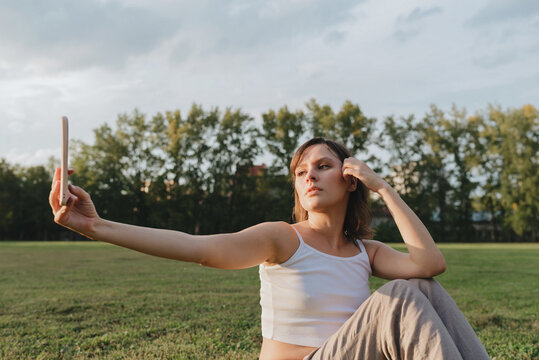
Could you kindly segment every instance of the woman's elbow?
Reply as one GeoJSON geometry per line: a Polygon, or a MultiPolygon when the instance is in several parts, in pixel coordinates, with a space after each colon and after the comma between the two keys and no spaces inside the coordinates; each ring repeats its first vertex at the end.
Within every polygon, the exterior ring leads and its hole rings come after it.
{"type": "Polygon", "coordinates": [[[441,274],[445,272],[447,268],[447,264],[442,254],[439,259],[433,264],[431,269],[431,273],[429,277],[433,277],[441,274]]]}

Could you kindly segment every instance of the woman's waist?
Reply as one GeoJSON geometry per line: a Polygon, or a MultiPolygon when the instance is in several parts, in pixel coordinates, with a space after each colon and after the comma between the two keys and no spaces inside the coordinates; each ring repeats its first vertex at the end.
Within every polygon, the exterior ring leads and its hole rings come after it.
{"type": "Polygon", "coordinates": [[[287,343],[263,337],[263,341],[261,350],[260,355],[260,360],[302,360],[306,356],[318,348],[316,347],[305,346],[287,343]]]}

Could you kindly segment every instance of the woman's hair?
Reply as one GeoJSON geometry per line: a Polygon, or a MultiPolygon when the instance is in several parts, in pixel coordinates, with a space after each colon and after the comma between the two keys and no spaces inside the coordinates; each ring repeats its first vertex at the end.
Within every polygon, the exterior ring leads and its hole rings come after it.
{"type": "MultiPolygon", "coordinates": [[[[350,194],[343,226],[343,233],[346,238],[358,247],[357,239],[367,238],[371,238],[373,231],[370,227],[371,217],[370,207],[367,187],[362,182],[357,179],[357,185],[355,190],[350,194]]],[[[349,150],[341,144],[331,140],[318,137],[306,142],[297,149],[290,163],[290,171],[292,176],[295,198],[295,202],[292,215],[292,221],[299,222],[308,219],[308,213],[301,205],[298,194],[295,188],[295,182],[296,178],[295,171],[302,156],[305,150],[311,146],[318,144],[323,144],[342,161],[347,158],[352,156],[349,150]]]]}

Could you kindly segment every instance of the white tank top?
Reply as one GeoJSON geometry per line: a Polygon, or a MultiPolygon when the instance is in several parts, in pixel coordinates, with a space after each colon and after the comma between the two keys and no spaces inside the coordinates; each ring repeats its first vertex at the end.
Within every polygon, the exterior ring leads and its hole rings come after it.
{"type": "Polygon", "coordinates": [[[319,347],[345,322],[370,295],[369,280],[371,269],[368,256],[363,243],[359,241],[361,253],[352,257],[340,257],[324,253],[306,244],[297,230],[292,226],[298,235],[300,243],[295,253],[286,262],[268,267],[260,263],[259,270],[261,285],[261,303],[262,311],[261,320],[263,337],[287,343],[306,346],[319,347]]]}

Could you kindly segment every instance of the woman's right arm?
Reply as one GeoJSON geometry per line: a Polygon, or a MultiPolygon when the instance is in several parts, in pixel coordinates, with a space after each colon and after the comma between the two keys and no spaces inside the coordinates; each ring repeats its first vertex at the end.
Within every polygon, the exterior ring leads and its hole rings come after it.
{"type": "Polygon", "coordinates": [[[62,207],[59,202],[60,174],[57,168],[50,195],[49,201],[55,217],[55,222],[92,239],[106,242],[155,256],[189,262],[193,262],[212,267],[224,269],[239,269],[255,266],[265,261],[271,261],[276,258],[279,240],[289,232],[288,225],[284,222],[269,222],[259,224],[235,233],[196,236],[177,231],[149,228],[115,222],[99,218],[89,194],[79,187],[70,185],[68,204],[62,207]]]}

